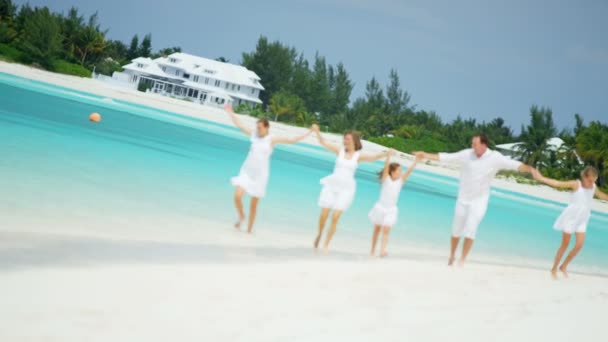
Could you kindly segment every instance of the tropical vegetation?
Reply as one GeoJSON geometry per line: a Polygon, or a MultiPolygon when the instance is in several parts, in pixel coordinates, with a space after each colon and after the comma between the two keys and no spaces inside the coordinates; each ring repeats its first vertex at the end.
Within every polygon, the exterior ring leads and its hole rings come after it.
{"type": "MultiPolygon", "coordinates": [[[[574,115],[574,129],[557,131],[550,108],[535,106],[530,107],[530,123],[521,127],[521,134],[516,134],[500,116],[486,122],[460,116],[447,123],[436,112],[420,109],[411,103],[411,95],[403,88],[397,70],[388,70],[388,84],[382,86],[374,76],[366,83],[364,95],[350,101],[354,83],[343,63],[331,64],[318,53],[309,61],[302,51],[278,41],[271,41],[262,36],[258,40],[254,51],[242,53],[242,65],[255,72],[261,77],[265,90],[260,96],[265,106],[253,108],[241,106],[235,110],[251,115],[302,126],[319,123],[325,131],[339,132],[355,128],[367,139],[402,151],[425,150],[430,152],[455,151],[469,146],[471,136],[484,131],[495,144],[519,142],[519,157],[524,161],[540,168],[551,177],[562,179],[575,178],[585,164],[593,165],[600,170],[599,185],[606,186],[608,178],[608,125],[596,121],[585,124],[579,114],[574,115]],[[565,143],[557,149],[548,145],[549,139],[558,135],[565,143]]],[[[52,12],[47,7],[15,6],[11,0],[0,0],[0,59],[33,65],[53,71],[87,77],[93,72],[110,75],[134,57],[156,57],[181,51],[180,47],[169,47],[153,52],[151,34],[144,35],[141,40],[136,33],[128,44],[107,38],[107,31],[101,28],[97,13],[86,18],[74,7],[65,14],[52,12]]],[[[228,62],[226,58],[220,56],[219,61],[228,62]]]]}

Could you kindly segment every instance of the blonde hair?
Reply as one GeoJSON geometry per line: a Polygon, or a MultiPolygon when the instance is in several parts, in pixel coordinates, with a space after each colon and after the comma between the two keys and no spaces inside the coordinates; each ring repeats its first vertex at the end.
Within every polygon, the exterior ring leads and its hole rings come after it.
{"type": "Polygon", "coordinates": [[[591,176],[597,179],[598,175],[598,170],[594,167],[589,165],[584,168],[581,173],[581,177],[586,177],[591,176]]]}

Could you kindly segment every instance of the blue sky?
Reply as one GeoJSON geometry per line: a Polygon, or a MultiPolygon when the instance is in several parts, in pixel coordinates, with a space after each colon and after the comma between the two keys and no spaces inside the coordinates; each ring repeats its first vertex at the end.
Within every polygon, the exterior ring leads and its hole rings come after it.
{"type": "Polygon", "coordinates": [[[232,62],[240,62],[242,51],[253,51],[258,36],[264,35],[296,47],[310,58],[317,51],[331,63],[343,62],[355,83],[354,96],[362,95],[367,81],[374,75],[384,84],[391,66],[398,70],[403,86],[412,94],[412,102],[422,109],[434,110],[445,120],[451,120],[459,114],[485,121],[501,115],[517,133],[521,124],[528,121],[529,107],[534,104],[552,107],[558,127],[573,126],[573,114],[578,112],[587,120],[608,121],[608,0],[552,1],[498,1],[466,0],[456,1],[334,0],[205,1],[191,0],[155,1],[143,0],[29,0],[31,5],[45,5],[56,11],[65,11],[74,5],[87,15],[98,10],[102,25],[109,30],[109,38],[129,41],[134,33],[152,33],[154,48],[180,46],[187,52],[213,58],[224,56],[232,62]]]}

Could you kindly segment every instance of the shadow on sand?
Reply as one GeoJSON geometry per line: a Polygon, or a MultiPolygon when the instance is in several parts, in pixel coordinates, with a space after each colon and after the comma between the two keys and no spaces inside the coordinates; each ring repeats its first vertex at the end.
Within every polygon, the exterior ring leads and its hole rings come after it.
{"type": "MultiPolygon", "coordinates": [[[[76,267],[118,265],[127,263],[156,264],[232,264],[318,260],[325,258],[354,263],[370,259],[366,254],[334,250],[327,257],[309,247],[294,246],[281,248],[268,246],[237,246],[179,242],[143,241],[129,241],[104,238],[18,232],[2,232],[0,238],[0,271],[15,271],[34,268],[57,267],[76,267]]],[[[403,251],[391,254],[390,260],[404,260],[439,263],[446,263],[446,258],[442,256],[403,251]]],[[[489,262],[479,261],[471,261],[472,264],[516,268],[549,272],[546,268],[538,266],[494,261],[489,262]]],[[[608,274],[587,272],[569,272],[572,274],[608,278],[608,274]]]]}

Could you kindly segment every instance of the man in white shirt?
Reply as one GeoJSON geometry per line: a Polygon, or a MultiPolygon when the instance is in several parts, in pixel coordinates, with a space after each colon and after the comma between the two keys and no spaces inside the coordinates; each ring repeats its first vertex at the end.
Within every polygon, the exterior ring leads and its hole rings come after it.
{"type": "Polygon", "coordinates": [[[448,265],[452,265],[455,259],[455,254],[461,237],[465,237],[459,265],[462,266],[473,244],[478,226],[485,215],[490,195],[491,182],[499,170],[503,169],[530,173],[531,167],[520,162],[516,161],[488,148],[489,140],[485,134],[479,134],[472,138],[471,148],[454,153],[447,153],[431,154],[423,152],[412,152],[418,159],[427,159],[449,163],[459,164],[461,168],[458,197],[456,202],[452,230],[451,251],[448,265]]]}

